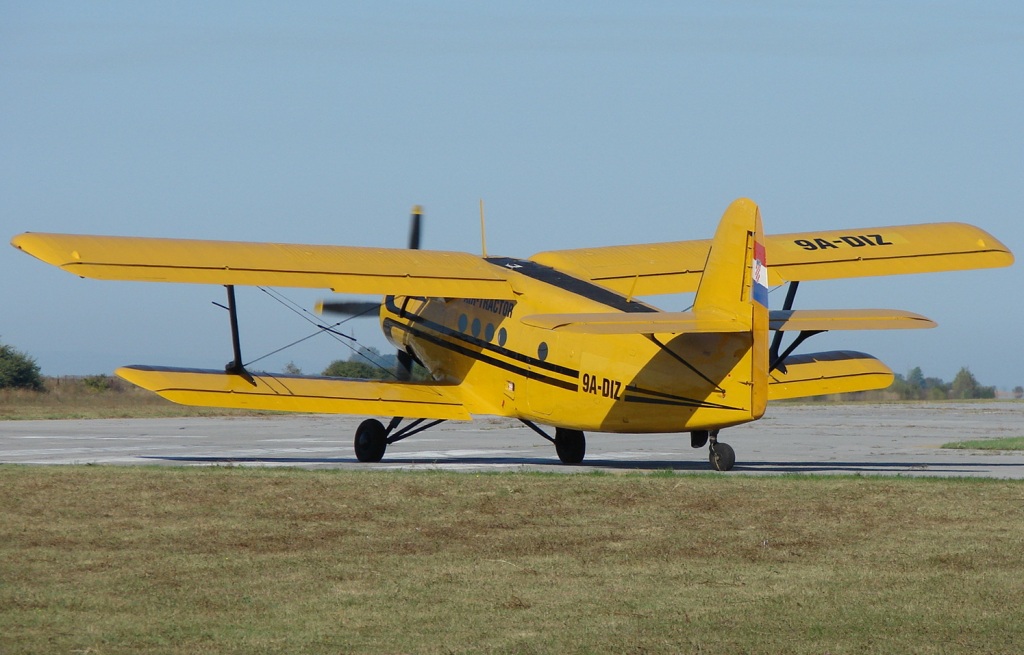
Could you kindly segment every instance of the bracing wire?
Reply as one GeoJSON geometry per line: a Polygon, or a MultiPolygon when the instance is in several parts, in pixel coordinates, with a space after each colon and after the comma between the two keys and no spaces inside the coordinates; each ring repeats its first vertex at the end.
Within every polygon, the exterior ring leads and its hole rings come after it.
{"type": "Polygon", "coordinates": [[[328,325],[323,324],[318,317],[306,308],[292,300],[276,289],[260,286],[258,289],[312,325],[316,327],[317,331],[270,352],[264,354],[247,362],[244,366],[249,366],[262,360],[282,352],[321,334],[326,333],[371,365],[393,377],[397,377],[393,371],[373,360],[351,344],[358,344],[358,338],[337,331],[336,328],[353,319],[367,315],[369,311],[347,317],[335,323],[328,325]]]}

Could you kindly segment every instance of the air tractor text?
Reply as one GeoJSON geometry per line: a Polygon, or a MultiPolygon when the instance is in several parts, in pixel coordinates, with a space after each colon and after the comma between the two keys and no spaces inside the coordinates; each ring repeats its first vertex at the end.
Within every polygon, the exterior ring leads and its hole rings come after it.
{"type": "Polygon", "coordinates": [[[511,317],[515,303],[507,300],[483,299],[465,299],[466,304],[477,307],[485,311],[509,318],[511,317]]]}

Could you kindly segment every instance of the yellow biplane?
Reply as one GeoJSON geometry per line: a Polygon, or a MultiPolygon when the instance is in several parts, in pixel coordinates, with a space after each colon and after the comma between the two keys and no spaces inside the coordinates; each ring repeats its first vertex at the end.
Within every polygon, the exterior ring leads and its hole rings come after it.
{"type": "Polygon", "coordinates": [[[387,424],[367,418],[355,433],[355,455],[362,462],[380,461],[388,445],[446,420],[468,420],[475,415],[513,416],[552,442],[562,463],[581,463],[585,453],[585,431],[621,433],[689,432],[695,449],[710,443],[709,458],[714,469],[729,470],[735,462],[734,450],[718,439],[719,430],[761,418],[770,400],[884,388],[892,382],[893,372],[871,355],[850,351],[792,354],[807,337],[824,331],[929,328],[936,324],[921,315],[895,310],[793,310],[795,291],[801,281],[1009,266],[1014,258],[1003,244],[979,228],[955,222],[764,236],[757,204],[744,198],[729,205],[712,239],[544,252],[526,259],[419,250],[419,214],[415,211],[410,249],[275,244],[25,233],[11,240],[14,246],[50,264],[87,278],[213,284],[227,286],[235,359],[224,371],[128,365],[116,374],[175,402],[192,405],[395,417],[387,424]],[[378,316],[386,337],[398,348],[405,372],[415,359],[430,373],[430,381],[412,381],[401,373],[389,382],[272,374],[246,370],[240,355],[233,289],[235,285],[321,288],[339,292],[382,295],[378,316]],[[689,311],[662,311],[637,298],[695,291],[689,311]],[[782,310],[768,310],[768,288],[789,283],[782,310]],[[786,349],[780,349],[784,331],[798,335],[786,349]],[[540,425],[554,427],[552,437],[540,425]]]}

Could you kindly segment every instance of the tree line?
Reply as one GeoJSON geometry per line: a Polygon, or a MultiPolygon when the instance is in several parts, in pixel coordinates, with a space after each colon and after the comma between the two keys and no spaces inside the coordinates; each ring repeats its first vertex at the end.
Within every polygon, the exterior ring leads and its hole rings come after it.
{"type": "Polygon", "coordinates": [[[920,367],[915,367],[909,371],[905,377],[897,373],[895,379],[888,391],[897,394],[900,399],[905,400],[985,399],[996,397],[996,387],[981,385],[967,367],[962,367],[951,382],[946,382],[940,378],[932,377],[925,377],[920,367]]]}

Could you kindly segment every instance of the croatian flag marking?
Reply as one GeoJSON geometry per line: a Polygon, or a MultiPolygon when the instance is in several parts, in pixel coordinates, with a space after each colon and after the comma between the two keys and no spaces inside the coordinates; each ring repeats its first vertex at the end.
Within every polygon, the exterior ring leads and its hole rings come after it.
{"type": "Polygon", "coordinates": [[[754,246],[754,257],[752,275],[753,279],[752,292],[753,299],[764,307],[768,308],[768,273],[765,261],[765,249],[763,244],[755,241],[754,246]]]}

